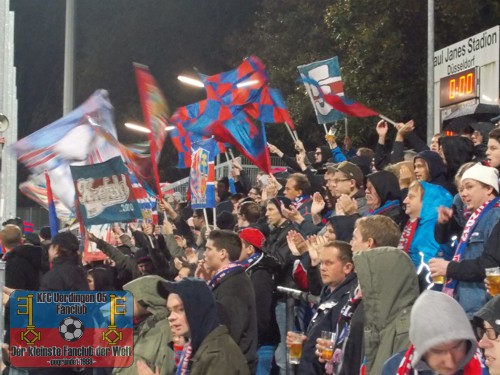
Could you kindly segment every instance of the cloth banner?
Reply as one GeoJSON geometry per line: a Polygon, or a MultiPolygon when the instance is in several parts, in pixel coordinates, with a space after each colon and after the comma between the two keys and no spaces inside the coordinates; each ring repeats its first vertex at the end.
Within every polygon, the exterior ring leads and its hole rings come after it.
{"type": "Polygon", "coordinates": [[[127,222],[142,218],[141,210],[133,193],[133,188],[128,171],[120,157],[115,157],[103,163],[95,164],[87,166],[70,166],[71,172],[75,186],[76,196],[76,203],[80,217],[85,226],[100,224],[119,222],[127,222]]]}
{"type": "Polygon", "coordinates": [[[215,195],[215,178],[214,159],[215,161],[217,142],[213,138],[192,144],[191,157],[190,185],[191,197],[191,206],[193,209],[214,208],[216,207],[215,195]]]}

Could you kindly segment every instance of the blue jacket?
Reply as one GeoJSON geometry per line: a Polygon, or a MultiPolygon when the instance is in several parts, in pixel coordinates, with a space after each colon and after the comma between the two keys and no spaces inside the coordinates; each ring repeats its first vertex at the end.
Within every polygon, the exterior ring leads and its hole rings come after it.
{"type": "Polygon", "coordinates": [[[434,229],[438,216],[438,210],[440,206],[451,207],[453,202],[453,197],[446,189],[441,186],[421,181],[424,191],[422,207],[417,228],[410,246],[409,255],[416,268],[421,264],[421,257],[418,252],[424,253],[424,261],[427,265],[429,260],[435,257],[440,250],[446,252],[444,248],[448,245],[441,245],[434,239],[434,229]]]}
{"type": "MultiPolygon", "coordinates": [[[[494,227],[500,219],[500,207],[494,207],[481,217],[481,219],[474,229],[469,239],[464,255],[464,259],[475,259],[482,255],[485,249],[485,245],[494,227]]],[[[488,297],[483,282],[470,282],[460,281],[460,278],[457,278],[458,284],[455,290],[455,297],[466,312],[469,319],[471,320],[476,312],[488,302],[488,297]]]]}

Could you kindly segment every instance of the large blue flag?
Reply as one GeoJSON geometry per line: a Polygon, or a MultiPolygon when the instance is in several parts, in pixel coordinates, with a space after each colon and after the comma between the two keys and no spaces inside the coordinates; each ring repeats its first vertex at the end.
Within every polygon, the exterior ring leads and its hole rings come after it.
{"type": "Polygon", "coordinates": [[[332,123],[341,119],[345,118],[345,114],[336,110],[328,103],[324,99],[324,94],[334,94],[341,97],[344,96],[343,84],[341,79],[340,68],[337,56],[330,59],[311,63],[306,65],[302,65],[297,67],[310,98],[314,108],[317,118],[319,124],[323,124],[332,123]],[[308,83],[307,79],[311,79],[317,82],[321,88],[322,92],[315,86],[308,83]]]}

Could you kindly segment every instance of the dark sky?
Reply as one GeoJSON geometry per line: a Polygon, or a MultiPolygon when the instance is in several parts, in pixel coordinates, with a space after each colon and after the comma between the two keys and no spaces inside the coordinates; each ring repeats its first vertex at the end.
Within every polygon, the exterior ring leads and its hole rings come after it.
{"type": "MultiPolygon", "coordinates": [[[[143,122],[132,63],[139,62],[148,66],[164,92],[172,112],[179,106],[195,102],[203,98],[205,92],[182,85],[176,78],[179,74],[194,74],[193,67],[197,67],[203,73],[214,74],[227,69],[245,57],[237,54],[230,56],[224,46],[225,37],[240,30],[250,24],[256,8],[257,0],[76,0],[75,43],[75,108],[99,88],[107,89],[115,109],[115,119],[120,141],[124,143],[142,142],[146,140],[145,135],[127,129],[122,125],[126,122],[143,122]]],[[[56,120],[62,116],[65,18],[65,0],[11,0],[11,9],[15,11],[15,62],[17,73],[19,139],[56,120]]],[[[176,157],[168,139],[163,153],[168,152],[166,165],[174,165],[176,157]]],[[[19,172],[19,182],[24,181],[29,173],[20,165],[19,172]]],[[[27,204],[20,193],[20,204],[27,204]]]]}
{"type": "MultiPolygon", "coordinates": [[[[132,142],[137,135],[123,130],[123,123],[130,120],[140,120],[142,116],[139,105],[132,62],[136,61],[148,65],[162,88],[172,109],[199,100],[204,93],[183,86],[176,79],[177,75],[192,72],[194,65],[204,73],[212,74],[230,68],[230,58],[224,50],[224,37],[248,24],[251,20],[257,1],[219,0],[212,1],[200,0],[76,0],[75,81],[75,107],[99,88],[108,89],[116,111],[116,122],[122,142],[132,142]]],[[[65,0],[11,0],[11,7],[15,12],[15,62],[17,69],[17,77],[19,108],[19,134],[20,138],[62,116],[62,106],[65,0]]]]}

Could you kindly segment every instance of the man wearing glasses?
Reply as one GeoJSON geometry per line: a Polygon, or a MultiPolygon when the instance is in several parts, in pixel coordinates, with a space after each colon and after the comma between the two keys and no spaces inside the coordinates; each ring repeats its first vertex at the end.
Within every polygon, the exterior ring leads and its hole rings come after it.
{"type": "Polygon", "coordinates": [[[336,211],[338,208],[344,212],[334,212],[332,216],[336,214],[344,214],[348,215],[357,213],[362,216],[369,210],[365,196],[365,192],[363,188],[364,184],[364,175],[360,168],[351,162],[345,161],[334,167],[329,167],[325,175],[325,183],[331,194],[337,201],[336,211]],[[350,203],[355,199],[355,204],[350,203]]]}
{"type": "Polygon", "coordinates": [[[489,369],[489,375],[500,375],[500,341],[499,337],[500,329],[500,296],[497,296],[488,302],[482,309],[478,311],[474,317],[473,323],[479,340],[479,347],[484,350],[484,356],[486,360],[486,365],[489,369]]]}

